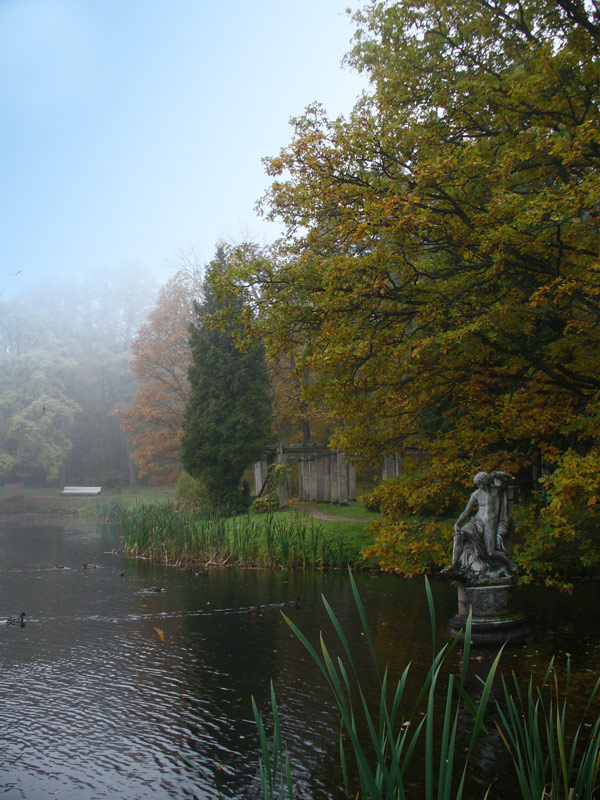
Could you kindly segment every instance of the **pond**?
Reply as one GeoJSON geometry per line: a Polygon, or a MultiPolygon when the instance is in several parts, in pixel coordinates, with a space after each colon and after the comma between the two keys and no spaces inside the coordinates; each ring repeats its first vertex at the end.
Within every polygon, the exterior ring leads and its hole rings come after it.
{"type": "MultiPolygon", "coordinates": [[[[331,699],[315,666],[282,618],[282,610],[316,643],[321,628],[333,640],[321,599],[323,593],[334,608],[362,664],[367,658],[347,574],[278,572],[218,568],[201,575],[125,558],[119,553],[119,528],[73,519],[15,517],[0,519],[0,618],[27,612],[27,626],[0,624],[0,730],[2,738],[0,793],[4,798],[91,800],[95,798],[258,798],[257,762],[258,743],[251,707],[251,695],[268,717],[271,678],[276,688],[299,797],[313,799],[343,797],[338,765],[338,720],[331,699]],[[299,598],[299,606],[284,605],[299,598]],[[250,613],[259,604],[262,613],[250,613]]],[[[600,667],[599,585],[592,583],[578,586],[572,597],[540,588],[520,588],[519,605],[529,616],[534,630],[525,646],[511,648],[504,656],[505,668],[541,676],[552,652],[562,664],[571,653],[575,685],[582,695],[591,687],[600,667]]],[[[385,575],[359,575],[357,579],[379,658],[396,678],[410,659],[416,676],[421,678],[431,653],[431,632],[423,583],[385,575]]],[[[492,730],[476,752],[467,797],[482,797],[492,781],[491,797],[516,798],[513,779],[502,777],[510,762],[497,735],[492,730]]],[[[433,581],[440,640],[446,640],[447,620],[456,612],[456,589],[443,581],[433,581]]],[[[492,655],[475,651],[472,661],[484,669],[492,655]]]]}

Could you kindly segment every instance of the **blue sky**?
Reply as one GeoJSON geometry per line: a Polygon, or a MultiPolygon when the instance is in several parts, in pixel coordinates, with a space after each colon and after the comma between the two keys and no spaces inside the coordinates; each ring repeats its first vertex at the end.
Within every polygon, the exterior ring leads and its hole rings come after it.
{"type": "Polygon", "coordinates": [[[203,262],[211,259],[216,240],[252,238],[264,244],[276,236],[276,228],[258,219],[253,206],[269,184],[260,158],[277,153],[291,138],[290,116],[299,115],[310,102],[321,101],[332,116],[349,110],[364,84],[360,77],[339,65],[354,31],[341,0],[232,0],[226,4],[204,0],[0,0],[0,151],[2,155],[0,259],[0,294],[13,292],[22,282],[140,264],[164,280],[181,252],[194,250],[203,262]]]}

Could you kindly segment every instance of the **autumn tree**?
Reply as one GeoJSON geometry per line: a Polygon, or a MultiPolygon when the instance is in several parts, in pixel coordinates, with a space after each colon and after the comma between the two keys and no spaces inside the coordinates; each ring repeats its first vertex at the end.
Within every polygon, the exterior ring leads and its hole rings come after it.
{"type": "Polygon", "coordinates": [[[256,265],[272,264],[276,256],[271,247],[261,247],[252,241],[235,245],[223,244],[227,264],[225,269],[214,274],[212,280],[214,289],[224,297],[237,297],[241,302],[240,318],[246,322],[246,331],[256,333],[264,332],[270,345],[267,352],[267,365],[273,389],[273,424],[275,436],[281,443],[296,444],[324,443],[329,440],[336,424],[323,400],[317,394],[309,398],[311,387],[319,382],[313,367],[306,364],[303,358],[303,346],[277,343],[256,315],[263,313],[263,297],[258,284],[250,284],[246,281],[247,275],[254,276],[260,268],[256,265]]]}
{"type": "Polygon", "coordinates": [[[370,87],[347,118],[331,119],[316,105],[296,120],[293,142],[265,164],[274,181],[263,203],[268,216],[283,223],[286,230],[275,259],[256,259],[250,270],[241,266],[234,278],[238,290],[258,296],[255,320],[269,347],[297,353],[301,367],[313,367],[320,380],[313,390],[345,424],[335,435],[340,446],[367,457],[417,446],[426,456],[381,496],[391,513],[449,507],[453,490],[477,470],[501,467],[517,474],[539,459],[557,465],[570,449],[598,468],[600,365],[600,273],[598,259],[600,124],[598,71],[600,30],[595,4],[571,0],[465,0],[405,0],[367,4],[356,16],[357,32],[349,63],[370,78],[370,87]]]}
{"type": "Polygon", "coordinates": [[[298,371],[295,357],[281,354],[268,360],[268,367],[273,387],[273,401],[274,429],[281,444],[304,445],[315,443],[327,443],[335,427],[325,405],[321,402],[309,402],[306,395],[313,381],[313,377],[309,368],[298,371]]]}
{"type": "Polygon", "coordinates": [[[260,342],[245,342],[240,305],[234,300],[220,300],[214,291],[215,277],[225,270],[225,252],[220,248],[207,273],[204,300],[195,304],[196,319],[191,329],[190,343],[193,362],[188,372],[191,389],[184,415],[181,445],[181,461],[185,471],[201,482],[209,503],[213,505],[228,505],[238,508],[245,504],[247,496],[240,484],[245,469],[263,455],[265,446],[272,438],[271,388],[267,370],[264,349],[260,342]]]}
{"type": "Polygon", "coordinates": [[[175,483],[181,471],[179,457],[182,419],[189,392],[187,373],[191,363],[191,352],[189,344],[189,328],[195,318],[194,303],[202,298],[202,269],[194,256],[186,256],[183,263],[161,289],[155,308],[150,312],[147,322],[141,327],[132,347],[133,354],[131,368],[139,384],[133,406],[119,409],[118,416],[133,450],[132,455],[140,476],[148,479],[150,483],[175,483]]]}

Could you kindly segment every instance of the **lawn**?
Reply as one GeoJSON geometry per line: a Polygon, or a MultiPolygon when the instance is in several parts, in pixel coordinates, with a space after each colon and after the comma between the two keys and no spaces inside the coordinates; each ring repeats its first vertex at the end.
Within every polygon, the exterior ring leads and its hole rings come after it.
{"type": "Polygon", "coordinates": [[[3,499],[0,494],[0,513],[20,513],[66,515],[102,516],[107,503],[118,501],[124,505],[133,505],[137,503],[152,504],[164,502],[174,497],[174,487],[134,487],[121,489],[115,488],[103,489],[100,496],[62,496],[58,487],[26,487],[21,496],[3,499]]]}

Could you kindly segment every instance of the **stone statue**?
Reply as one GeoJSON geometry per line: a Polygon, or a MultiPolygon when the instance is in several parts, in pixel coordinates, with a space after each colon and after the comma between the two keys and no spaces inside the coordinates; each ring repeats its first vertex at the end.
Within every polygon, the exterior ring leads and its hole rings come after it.
{"type": "Polygon", "coordinates": [[[454,526],[455,532],[451,567],[442,571],[445,575],[456,578],[470,585],[482,585],[514,583],[517,579],[517,565],[508,557],[512,551],[511,535],[514,530],[514,522],[510,519],[507,485],[513,476],[504,472],[496,471],[492,473],[478,472],[474,477],[474,483],[477,488],[471,495],[465,508],[458,518],[454,526]]]}

